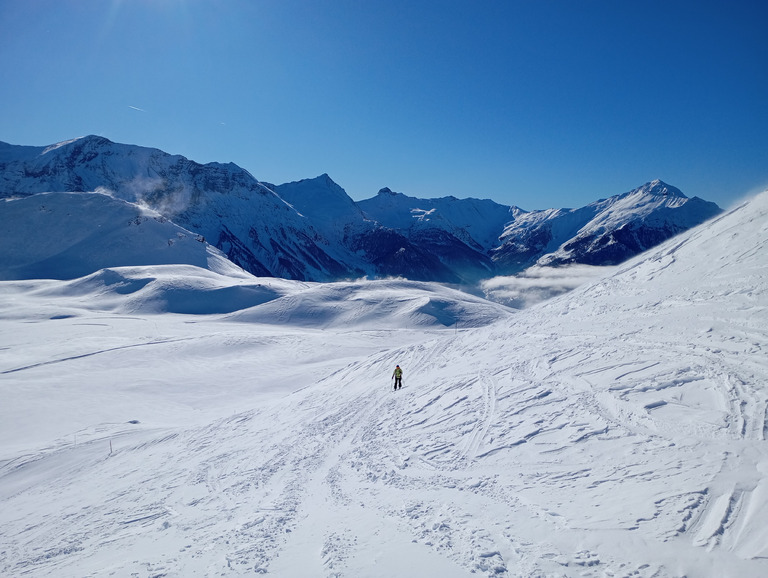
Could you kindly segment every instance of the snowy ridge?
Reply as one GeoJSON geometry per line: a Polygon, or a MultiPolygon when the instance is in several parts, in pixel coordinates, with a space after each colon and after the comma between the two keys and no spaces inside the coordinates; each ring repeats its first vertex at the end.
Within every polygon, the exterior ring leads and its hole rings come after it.
{"type": "Polygon", "coordinates": [[[77,138],[66,140],[49,146],[44,149],[40,154],[40,156],[45,155],[50,152],[58,149],[63,146],[68,145],[75,142],[84,137],[77,137],[77,138]]]}
{"type": "Polygon", "coordinates": [[[151,207],[175,223],[204,237],[227,254],[230,260],[254,274],[299,279],[311,278],[325,281],[349,270],[327,255],[320,245],[319,236],[308,221],[270,189],[247,172],[233,164],[212,163],[201,165],[178,155],[170,155],[156,149],[113,143],[101,137],[91,136],[63,143],[53,148],[3,146],[0,168],[0,197],[24,196],[48,191],[69,192],[105,191],[117,198],[151,207]]]}
{"type": "Polygon", "coordinates": [[[452,196],[434,199],[420,199],[393,192],[385,187],[373,198],[359,202],[358,205],[366,215],[385,226],[399,230],[410,231],[411,236],[420,230],[436,228],[453,235],[472,248],[486,252],[498,245],[499,234],[507,224],[523,211],[516,207],[508,207],[489,200],[471,199],[458,199],[452,196]]]}
{"type": "MultiPolygon", "coordinates": [[[[124,315],[85,309],[69,317],[18,319],[19,312],[41,309],[29,289],[63,282],[3,282],[0,384],[5,402],[0,410],[0,517],[6,538],[0,553],[0,573],[7,575],[251,575],[262,572],[278,576],[518,576],[761,577],[768,573],[768,387],[768,198],[768,193],[671,240],[598,281],[486,327],[469,330],[308,328],[245,322],[232,316],[124,315]],[[405,369],[404,389],[392,393],[389,381],[395,362],[405,369]]],[[[307,313],[316,302],[293,303],[295,313],[307,313]]]]}
{"type": "Polygon", "coordinates": [[[542,266],[555,266],[569,264],[604,265],[616,265],[659,244],[664,241],[719,214],[721,210],[717,205],[695,197],[689,199],[679,190],[657,179],[627,193],[592,203],[582,208],[536,211],[522,215],[514,222],[508,225],[501,236],[501,245],[492,252],[495,260],[511,268],[523,269],[534,264],[542,266]]]}
{"type": "Polygon", "coordinates": [[[366,277],[403,276],[413,280],[470,283],[498,275],[515,274],[537,263],[555,266],[574,263],[593,265],[617,264],[713,216],[721,210],[715,205],[696,198],[688,199],[673,187],[656,180],[637,189],[581,208],[530,212],[481,199],[417,199],[383,188],[376,197],[356,203],[327,175],[277,186],[262,182],[235,164],[208,163],[204,165],[154,149],[114,143],[95,135],[43,147],[23,147],[0,143],[0,198],[23,197],[43,192],[104,191],[126,201],[146,205],[183,228],[205,237],[234,263],[255,275],[324,282],[366,277]]]}
{"type": "Polygon", "coordinates": [[[135,265],[188,264],[239,277],[245,273],[229,261],[224,254],[207,243],[202,236],[179,227],[155,211],[99,193],[45,193],[30,197],[11,200],[0,200],[0,244],[4,249],[0,254],[0,279],[54,278],[59,279],[70,279],[87,275],[103,268],[135,265]]]}

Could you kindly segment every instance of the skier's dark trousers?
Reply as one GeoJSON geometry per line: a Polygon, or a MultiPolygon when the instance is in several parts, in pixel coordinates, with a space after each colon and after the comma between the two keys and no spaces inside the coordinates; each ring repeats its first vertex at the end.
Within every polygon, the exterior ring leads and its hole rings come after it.
{"type": "Polygon", "coordinates": [[[393,373],[394,383],[394,390],[399,390],[402,386],[402,376],[403,372],[399,365],[397,365],[393,373]]]}

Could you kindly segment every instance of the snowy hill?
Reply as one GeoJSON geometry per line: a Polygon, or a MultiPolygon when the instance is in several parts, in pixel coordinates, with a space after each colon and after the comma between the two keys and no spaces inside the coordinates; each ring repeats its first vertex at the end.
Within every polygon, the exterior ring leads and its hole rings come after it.
{"type": "MultiPolygon", "coordinates": [[[[375,309],[365,328],[269,324],[268,314],[253,322],[246,314],[195,316],[103,311],[89,298],[77,303],[75,281],[0,281],[0,384],[4,402],[0,407],[0,574],[12,576],[189,576],[270,574],[277,576],[516,576],[761,577],[768,574],[768,411],[768,198],[767,193],[620,266],[617,272],[549,302],[473,330],[386,326],[390,312],[375,309]],[[395,362],[405,369],[404,389],[392,393],[389,379],[395,362]]],[[[313,319],[312,309],[326,300],[321,285],[316,299],[284,301],[294,320],[313,319]]],[[[341,284],[339,306],[356,294],[341,284]]]]}
{"type": "Polygon", "coordinates": [[[470,328],[484,326],[513,315],[513,311],[505,307],[438,284],[400,280],[342,282],[322,284],[270,278],[257,278],[241,271],[232,276],[189,265],[162,265],[106,268],[81,278],[64,282],[8,283],[4,287],[9,294],[20,292],[39,299],[37,314],[31,306],[27,314],[60,318],[81,316],[82,311],[127,314],[158,314],[171,313],[197,315],[233,313],[228,319],[241,322],[329,329],[398,329],[404,327],[455,327],[470,328]]]}
{"type": "Polygon", "coordinates": [[[356,203],[327,175],[277,186],[259,181],[236,164],[201,164],[154,149],[113,143],[101,137],[89,136],[45,147],[26,147],[0,143],[0,198],[16,198],[44,192],[91,192],[101,190],[126,201],[146,205],[180,226],[204,237],[234,263],[257,276],[270,276],[309,281],[329,281],[363,277],[403,276],[413,280],[472,283],[496,275],[513,274],[536,263],[554,265],[573,263],[600,265],[619,263],[719,213],[719,207],[696,198],[688,199],[679,191],[659,181],[582,208],[530,212],[479,199],[416,199],[384,189],[372,199],[356,203]]]}
{"type": "Polygon", "coordinates": [[[422,327],[454,327],[471,328],[484,326],[513,315],[511,310],[502,306],[438,284],[400,280],[341,282],[327,284],[313,284],[303,291],[295,291],[290,295],[262,306],[234,314],[231,319],[243,322],[253,322],[310,327],[360,329],[392,329],[422,327]]]}
{"type": "Polygon", "coordinates": [[[0,255],[0,279],[21,279],[38,278],[71,279],[89,274],[106,267],[165,264],[188,264],[235,276],[246,274],[234,265],[218,250],[206,243],[201,236],[177,226],[153,210],[97,193],[46,193],[30,197],[11,200],[0,200],[0,246],[4,247],[0,255]]]}

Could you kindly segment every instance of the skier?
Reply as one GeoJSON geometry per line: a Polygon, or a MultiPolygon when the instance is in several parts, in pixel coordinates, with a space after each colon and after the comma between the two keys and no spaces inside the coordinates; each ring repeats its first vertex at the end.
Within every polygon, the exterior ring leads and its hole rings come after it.
{"type": "Polygon", "coordinates": [[[394,380],[394,390],[396,391],[402,387],[402,376],[403,372],[399,365],[397,365],[394,371],[392,376],[394,380]]]}

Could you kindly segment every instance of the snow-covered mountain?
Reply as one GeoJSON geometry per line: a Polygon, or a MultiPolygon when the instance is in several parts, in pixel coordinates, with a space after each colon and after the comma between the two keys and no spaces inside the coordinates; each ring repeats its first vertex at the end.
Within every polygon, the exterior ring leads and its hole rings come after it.
{"type": "Polygon", "coordinates": [[[5,198],[51,191],[63,192],[106,190],[112,195],[130,202],[145,204],[181,226],[200,234],[227,254],[233,262],[254,274],[300,279],[317,277],[323,279],[344,274],[347,269],[328,256],[319,245],[320,237],[308,222],[272,191],[236,165],[212,163],[202,166],[180,156],[173,156],[155,149],[113,143],[101,137],[90,136],[48,147],[18,147],[0,144],[0,194],[5,198]]]}
{"type": "Polygon", "coordinates": [[[359,206],[325,173],[319,177],[285,184],[273,187],[276,193],[304,215],[329,243],[335,247],[340,261],[349,263],[373,277],[402,276],[411,279],[450,282],[459,282],[461,278],[426,247],[410,240],[395,228],[367,218],[359,206]]]}
{"type": "Polygon", "coordinates": [[[498,270],[490,257],[491,250],[498,245],[500,233],[506,224],[523,212],[518,208],[504,206],[489,200],[469,199],[459,199],[452,197],[433,199],[418,199],[384,188],[373,198],[357,203],[367,217],[400,232],[416,245],[426,249],[458,274],[464,280],[474,280],[489,277],[498,270]]]}
{"type": "Polygon", "coordinates": [[[404,276],[411,279],[464,282],[517,272],[535,263],[553,265],[567,263],[616,264],[719,213],[719,207],[696,198],[688,199],[675,188],[656,180],[633,191],[579,208],[529,212],[479,199],[417,199],[383,189],[374,198],[356,203],[327,175],[277,186],[261,182],[235,164],[201,164],[154,149],[113,143],[101,137],[90,136],[45,147],[27,147],[0,143],[0,198],[12,198],[46,192],[85,192],[103,190],[122,200],[146,205],[180,226],[201,235],[225,253],[231,261],[255,275],[319,281],[362,277],[404,276]]]}
{"type": "Polygon", "coordinates": [[[404,275],[414,279],[456,281],[457,277],[435,257],[411,243],[397,232],[366,222],[360,213],[350,221],[350,203],[338,198],[347,194],[326,177],[283,185],[282,190],[304,213],[299,211],[275,193],[271,184],[261,182],[235,164],[211,163],[204,165],[154,149],[113,143],[101,137],[89,136],[47,147],[23,147],[0,143],[0,197],[10,198],[51,191],[88,191],[105,190],[115,197],[147,205],[181,226],[200,234],[225,253],[235,263],[253,274],[304,280],[325,281],[350,277],[404,275]],[[334,221],[350,226],[346,237],[331,226],[334,221]],[[320,203],[315,196],[317,192],[324,198],[320,203]]]}
{"type": "Polygon", "coordinates": [[[656,245],[669,238],[718,214],[720,210],[717,205],[697,198],[689,199],[677,189],[657,180],[627,193],[596,202],[579,209],[556,209],[528,212],[516,207],[507,207],[488,200],[447,198],[435,199],[416,199],[383,188],[375,198],[357,203],[368,217],[404,233],[411,241],[430,250],[466,278],[483,278],[494,272],[500,275],[516,273],[535,264],[553,266],[566,264],[615,265],[656,245]]]}
{"type": "MultiPolygon", "coordinates": [[[[281,280],[232,278],[231,285],[262,284],[264,302],[234,313],[217,315],[159,314],[163,300],[173,312],[177,297],[217,302],[209,283],[226,284],[224,276],[197,267],[199,281],[188,283],[190,265],[119,269],[76,280],[0,281],[0,573],[4,576],[308,576],[579,577],[590,576],[760,578],[768,574],[768,362],[768,197],[768,192],[625,263],[615,272],[559,298],[474,329],[412,324],[428,304],[411,291],[429,290],[430,284],[387,281],[333,287],[281,280]],[[390,376],[396,363],[405,369],[404,389],[391,392],[390,376]],[[391,307],[398,307],[400,326],[392,325],[391,307]],[[317,317],[333,321],[318,331],[317,317]],[[365,322],[348,326],[350,314],[365,322]]],[[[428,310],[445,310],[440,297],[428,310]]]]}
{"type": "Polygon", "coordinates": [[[523,269],[535,263],[542,265],[582,264],[591,265],[615,265],[719,214],[722,210],[715,204],[695,197],[689,199],[679,189],[656,180],[627,193],[592,203],[582,208],[539,211],[521,214],[505,228],[501,236],[501,244],[491,252],[503,269],[523,269]]]}
{"type": "Polygon", "coordinates": [[[505,225],[524,212],[520,208],[501,205],[490,200],[472,199],[458,199],[452,196],[432,199],[416,199],[384,188],[373,198],[359,202],[358,205],[366,215],[387,227],[407,232],[408,236],[418,238],[430,229],[438,229],[455,237],[476,251],[486,253],[498,245],[499,233],[505,225]]]}

